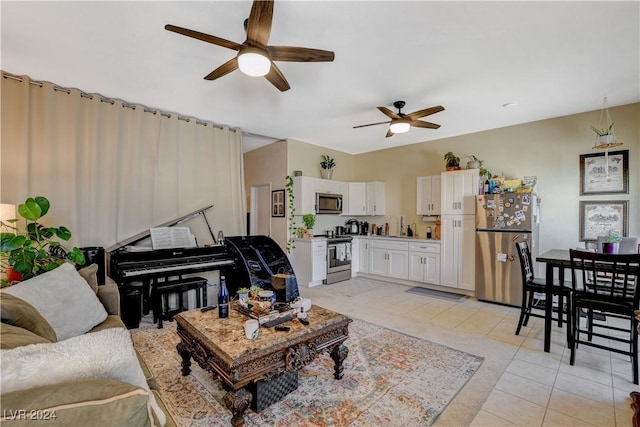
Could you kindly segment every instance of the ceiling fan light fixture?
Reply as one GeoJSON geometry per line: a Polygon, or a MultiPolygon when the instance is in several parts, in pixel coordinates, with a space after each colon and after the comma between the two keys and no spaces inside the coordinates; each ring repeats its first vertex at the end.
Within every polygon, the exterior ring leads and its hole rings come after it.
{"type": "Polygon", "coordinates": [[[240,51],[237,58],[238,60],[238,68],[245,74],[254,77],[261,77],[269,73],[271,66],[271,61],[259,49],[251,48],[247,48],[240,51]]]}
{"type": "Polygon", "coordinates": [[[403,121],[399,120],[398,121],[394,121],[391,123],[389,128],[391,132],[395,134],[404,133],[408,132],[410,129],[410,125],[407,121],[403,121]]]}

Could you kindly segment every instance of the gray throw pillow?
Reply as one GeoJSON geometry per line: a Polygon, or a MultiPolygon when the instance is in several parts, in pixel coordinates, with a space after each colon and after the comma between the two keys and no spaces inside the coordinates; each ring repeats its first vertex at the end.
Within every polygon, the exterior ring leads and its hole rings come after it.
{"type": "Polygon", "coordinates": [[[94,263],[89,266],[78,270],[78,272],[86,281],[93,291],[97,294],[98,290],[98,281],[97,277],[98,265],[94,263]]]}
{"type": "Polygon", "coordinates": [[[12,295],[30,303],[47,321],[54,330],[59,341],[83,334],[104,321],[108,315],[98,298],[85,281],[70,263],[66,263],[53,270],[24,281],[3,290],[3,292],[12,295]]]}

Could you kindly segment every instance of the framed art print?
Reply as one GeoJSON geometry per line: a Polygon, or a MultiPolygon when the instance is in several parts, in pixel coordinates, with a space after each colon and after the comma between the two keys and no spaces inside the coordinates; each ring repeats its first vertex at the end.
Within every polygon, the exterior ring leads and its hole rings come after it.
{"type": "Polygon", "coordinates": [[[280,190],[276,190],[272,191],[272,210],[271,217],[285,217],[285,190],[284,189],[280,190]]]}
{"type": "Polygon", "coordinates": [[[597,241],[597,237],[606,235],[610,231],[617,231],[623,236],[627,236],[627,226],[628,216],[627,212],[628,206],[628,201],[580,201],[580,241],[597,241]]]}
{"type": "Polygon", "coordinates": [[[617,194],[629,194],[628,175],[628,150],[622,150],[609,152],[580,155],[580,195],[617,194]]]}

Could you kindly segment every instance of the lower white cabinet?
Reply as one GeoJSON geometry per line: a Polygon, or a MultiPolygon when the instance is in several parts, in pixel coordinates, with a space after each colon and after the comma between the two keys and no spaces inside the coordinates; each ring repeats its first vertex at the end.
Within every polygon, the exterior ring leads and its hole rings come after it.
{"type": "Polygon", "coordinates": [[[420,243],[417,242],[409,244],[409,280],[431,284],[440,285],[440,244],[432,243],[420,243]]]}
{"type": "Polygon", "coordinates": [[[408,279],[408,259],[409,255],[408,248],[408,242],[404,241],[370,240],[369,257],[369,273],[384,276],[402,279],[408,279]]]}
{"type": "Polygon", "coordinates": [[[359,239],[359,249],[357,259],[358,257],[358,268],[355,272],[369,273],[370,271],[369,265],[370,249],[370,239],[359,239]]]}
{"type": "Polygon", "coordinates": [[[308,287],[312,287],[322,284],[326,278],[327,270],[327,243],[325,238],[315,239],[296,239],[294,248],[292,254],[292,262],[298,284],[308,287]]]}
{"type": "Polygon", "coordinates": [[[468,290],[475,290],[475,215],[442,215],[441,244],[441,278],[440,285],[468,290]]]}

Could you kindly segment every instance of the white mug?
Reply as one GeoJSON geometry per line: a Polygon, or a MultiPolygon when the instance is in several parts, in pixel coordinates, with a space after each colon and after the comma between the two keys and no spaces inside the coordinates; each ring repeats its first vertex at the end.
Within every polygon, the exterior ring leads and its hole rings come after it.
{"type": "Polygon", "coordinates": [[[258,337],[259,329],[259,324],[258,320],[252,319],[245,321],[244,327],[245,333],[246,338],[251,339],[255,339],[258,337]]]}

